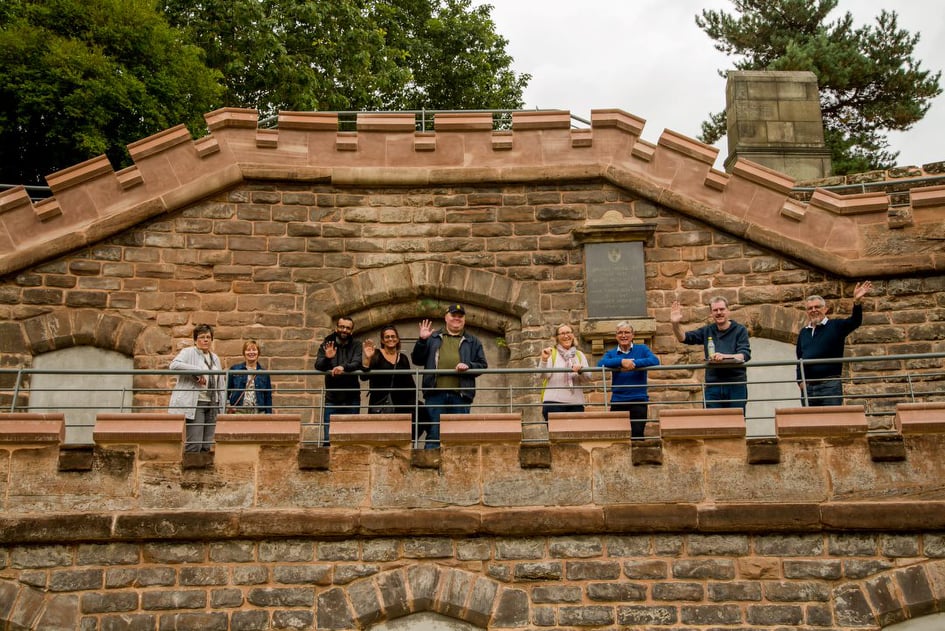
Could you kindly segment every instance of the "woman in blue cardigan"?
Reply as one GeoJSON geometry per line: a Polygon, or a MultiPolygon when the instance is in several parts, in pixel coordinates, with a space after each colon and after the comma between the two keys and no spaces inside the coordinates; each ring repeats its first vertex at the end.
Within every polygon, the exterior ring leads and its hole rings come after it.
{"type": "Polygon", "coordinates": [[[230,372],[227,381],[228,400],[227,405],[227,413],[272,413],[272,385],[269,377],[258,363],[260,352],[259,344],[254,340],[249,340],[244,343],[242,354],[245,361],[231,367],[229,371],[256,371],[255,374],[235,372],[230,372]]]}

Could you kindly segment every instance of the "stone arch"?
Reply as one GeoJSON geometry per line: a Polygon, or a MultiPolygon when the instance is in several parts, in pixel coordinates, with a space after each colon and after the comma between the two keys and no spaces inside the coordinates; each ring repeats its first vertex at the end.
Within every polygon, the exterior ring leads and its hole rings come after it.
{"type": "Polygon", "coordinates": [[[78,346],[90,346],[115,351],[134,358],[147,358],[167,354],[171,351],[172,341],[169,335],[158,327],[129,318],[119,313],[105,313],[92,309],[64,309],[37,316],[26,320],[22,324],[21,339],[23,351],[31,355],[78,346]]]}
{"type": "Polygon", "coordinates": [[[24,585],[16,581],[0,579],[0,628],[16,631],[27,631],[35,629],[61,629],[78,628],[80,615],[79,600],[76,595],[52,594],[24,585]]]}
{"type": "Polygon", "coordinates": [[[845,584],[834,589],[831,598],[835,623],[841,626],[862,626],[877,625],[884,628],[910,620],[945,612],[945,560],[932,560],[908,566],[889,569],[858,582],[845,584]]]}
{"type": "Polygon", "coordinates": [[[749,326],[752,336],[769,338],[773,340],[790,344],[795,344],[797,333],[805,322],[805,315],[803,311],[793,308],[770,304],[752,305],[739,310],[739,314],[745,314],[742,318],[745,325],[749,326]]]}
{"type": "Polygon", "coordinates": [[[389,322],[426,317],[441,319],[448,303],[457,302],[464,304],[469,314],[468,319],[472,325],[505,336],[512,359],[521,357],[521,334],[526,316],[538,303],[537,285],[484,270],[446,263],[425,261],[365,270],[333,283],[331,287],[314,292],[309,298],[308,310],[313,322],[328,327],[339,315],[348,314],[357,318],[356,327],[361,330],[375,328],[389,322]]]}
{"type": "MultiPolygon", "coordinates": [[[[17,356],[17,364],[26,368],[35,367],[35,358],[43,354],[85,347],[115,353],[121,357],[130,358],[134,369],[155,369],[166,368],[166,355],[172,351],[172,338],[159,327],[135,320],[119,313],[103,313],[94,309],[62,309],[27,319],[20,323],[9,323],[4,330],[4,339],[10,341],[10,353],[17,356]]],[[[130,382],[122,387],[128,387],[134,393],[132,403],[136,406],[148,406],[157,404],[155,392],[166,386],[163,376],[141,374],[136,371],[130,377],[130,382]]],[[[105,365],[97,363],[97,367],[122,372],[129,370],[127,365],[113,366],[106,361],[105,365]]],[[[91,429],[87,427],[79,433],[90,436],[91,429]]],[[[27,376],[23,385],[31,385],[31,378],[27,376]]],[[[67,425],[73,424],[67,418],[67,425]]]]}
{"type": "Polygon", "coordinates": [[[327,591],[319,595],[317,605],[317,628],[332,629],[364,629],[378,623],[422,612],[431,612],[466,622],[481,628],[522,626],[529,621],[529,603],[527,595],[523,590],[510,588],[493,579],[459,568],[440,566],[429,562],[382,572],[327,591]]]}

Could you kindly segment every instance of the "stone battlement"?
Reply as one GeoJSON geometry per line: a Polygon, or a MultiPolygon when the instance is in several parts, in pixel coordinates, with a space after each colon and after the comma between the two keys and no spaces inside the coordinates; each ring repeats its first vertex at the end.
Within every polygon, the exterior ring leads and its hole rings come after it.
{"type": "Polygon", "coordinates": [[[183,452],[184,418],[166,414],[103,414],[96,420],[93,448],[62,447],[63,420],[60,414],[0,414],[0,466],[3,470],[1,533],[3,542],[101,541],[137,539],[278,536],[372,537],[386,534],[526,536],[540,519],[544,533],[648,532],[656,530],[695,532],[756,531],[904,530],[945,527],[945,498],[941,497],[937,456],[945,445],[945,404],[903,404],[898,407],[894,431],[868,432],[862,406],[778,410],[776,438],[746,439],[741,410],[676,410],[662,413],[657,433],[633,442],[600,413],[552,415],[549,441],[521,441],[521,418],[516,414],[447,415],[443,421],[440,450],[411,450],[407,417],[343,416],[332,424],[332,448],[316,448],[302,444],[298,415],[221,415],[214,454],[199,463],[183,452]]]}
{"type": "Polygon", "coordinates": [[[470,113],[437,114],[434,132],[415,132],[414,114],[358,114],[357,132],[338,131],[338,114],[318,112],[282,112],[277,129],[259,129],[257,111],[227,108],[206,115],[210,134],[194,141],[182,124],[128,146],[135,164],[116,173],[104,155],[47,176],[54,196],[33,204],[22,186],[0,193],[0,275],[9,274],[74,249],[88,246],[129,228],[249,180],[281,180],[349,186],[416,186],[563,181],[603,179],[701,220],[726,227],[731,233],[849,277],[941,271],[945,260],[919,252],[892,252],[882,242],[902,238],[901,229],[911,228],[921,237],[923,224],[940,224],[945,200],[945,186],[921,188],[910,193],[910,207],[890,212],[890,196],[884,191],[843,196],[818,189],[807,203],[791,198],[793,178],[748,161],[738,160],[727,174],[711,168],[719,150],[667,129],[655,145],[640,138],[645,120],[619,110],[593,110],[590,129],[571,129],[568,111],[514,112],[511,131],[492,129],[492,114],[470,113]]]}

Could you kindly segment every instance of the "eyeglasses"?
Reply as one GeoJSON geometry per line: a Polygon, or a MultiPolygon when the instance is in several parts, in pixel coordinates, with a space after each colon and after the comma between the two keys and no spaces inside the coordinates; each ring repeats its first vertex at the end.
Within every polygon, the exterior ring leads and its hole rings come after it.
{"type": "Polygon", "coordinates": [[[396,335],[385,335],[384,334],[383,339],[391,339],[396,340],[400,338],[396,335]]]}
{"type": "Polygon", "coordinates": [[[634,333],[631,331],[618,331],[617,330],[616,335],[631,335],[634,333]]]}
{"type": "Polygon", "coordinates": [[[198,335],[196,339],[198,340],[205,341],[211,341],[213,340],[213,336],[204,334],[205,335],[198,335]]]}

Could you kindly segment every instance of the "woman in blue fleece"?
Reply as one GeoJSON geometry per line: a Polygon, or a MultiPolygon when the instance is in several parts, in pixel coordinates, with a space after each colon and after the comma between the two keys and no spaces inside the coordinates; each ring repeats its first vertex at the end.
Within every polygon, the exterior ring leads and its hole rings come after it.
{"type": "Polygon", "coordinates": [[[610,411],[627,411],[631,422],[631,438],[643,438],[648,412],[647,372],[638,369],[659,365],[660,361],[646,345],[633,343],[634,329],[628,321],[622,321],[617,326],[616,333],[617,347],[607,351],[598,363],[598,367],[604,367],[612,371],[612,391],[610,411]]]}

